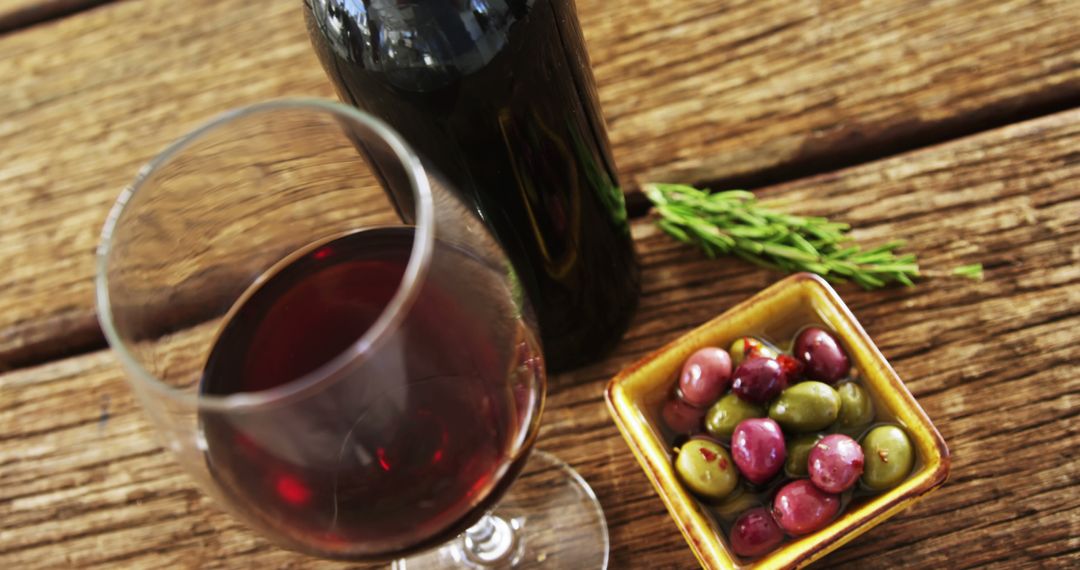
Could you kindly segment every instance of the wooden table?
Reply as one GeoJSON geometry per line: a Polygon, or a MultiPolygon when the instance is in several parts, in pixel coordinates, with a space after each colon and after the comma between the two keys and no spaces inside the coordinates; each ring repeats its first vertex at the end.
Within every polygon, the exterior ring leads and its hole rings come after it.
{"type": "MultiPolygon", "coordinates": [[[[839,291],[939,427],[954,455],[951,480],[935,495],[822,560],[821,567],[1080,568],[1080,467],[1077,416],[1080,411],[1080,25],[1080,4],[1074,0],[901,1],[647,0],[630,3],[578,0],[617,160],[635,218],[632,227],[644,267],[644,295],[631,329],[612,355],[593,365],[552,379],[539,446],[569,461],[593,486],[609,518],[613,568],[694,567],[694,559],[606,414],[601,388],[619,369],[781,277],[735,260],[712,261],[658,233],[635,188],[643,181],[679,181],[721,188],[740,186],[786,200],[799,212],[834,216],[853,223],[860,241],[906,238],[924,267],[939,272],[978,261],[987,269],[984,282],[939,278],[873,292],[842,286],[839,291]]],[[[272,97],[333,93],[308,45],[297,0],[126,0],[0,0],[0,302],[0,568],[98,567],[306,568],[338,566],[277,549],[213,507],[156,443],[96,325],[92,292],[93,249],[108,206],[140,165],[170,141],[221,110],[272,97]]]]}

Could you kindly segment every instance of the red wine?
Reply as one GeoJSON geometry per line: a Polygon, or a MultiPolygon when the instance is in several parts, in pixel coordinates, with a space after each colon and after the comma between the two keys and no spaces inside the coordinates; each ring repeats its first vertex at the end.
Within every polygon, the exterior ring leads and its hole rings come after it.
{"type": "MultiPolygon", "coordinates": [[[[500,0],[451,2],[423,0],[305,0],[305,15],[315,50],[343,100],[386,120],[476,208],[505,248],[537,313],[548,364],[556,372],[598,358],[621,337],[637,304],[639,276],[623,203],[580,30],[571,0],[500,0]]],[[[411,196],[397,197],[407,205],[411,196]]]]}
{"type": "Polygon", "coordinates": [[[290,393],[252,411],[203,412],[201,420],[208,465],[230,504],[297,548],[324,556],[348,558],[385,557],[444,540],[467,526],[497,497],[532,442],[543,377],[538,351],[526,328],[497,301],[500,295],[464,295],[479,283],[499,283],[497,272],[463,252],[437,241],[432,263],[409,308],[398,313],[399,319],[366,350],[356,345],[391,303],[404,278],[414,235],[410,228],[382,228],[352,233],[304,249],[270,271],[231,310],[207,360],[201,387],[205,394],[232,395],[287,389],[290,393]]]}

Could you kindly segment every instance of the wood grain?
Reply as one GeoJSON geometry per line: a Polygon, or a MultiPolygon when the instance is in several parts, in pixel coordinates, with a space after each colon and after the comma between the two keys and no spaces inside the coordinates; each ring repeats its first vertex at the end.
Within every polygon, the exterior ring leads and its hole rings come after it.
{"type": "MultiPolygon", "coordinates": [[[[872,292],[842,286],[839,291],[942,432],[953,452],[952,478],[934,495],[826,558],[821,565],[840,567],[1070,568],[1080,563],[1080,465],[1077,460],[1080,381],[1073,370],[1080,357],[1074,334],[1080,320],[1080,111],[1070,111],[880,162],[766,189],[764,195],[786,198],[806,212],[844,216],[858,227],[858,237],[869,242],[905,236],[927,269],[943,271],[960,264],[981,262],[988,268],[985,282],[933,278],[912,289],[896,288],[872,292]]],[[[0,375],[0,539],[0,567],[230,567],[321,568],[333,565],[277,550],[211,505],[157,446],[110,354],[98,352],[0,375]]],[[[603,384],[619,369],[773,282],[779,276],[736,261],[712,261],[660,234],[646,218],[632,227],[644,262],[644,296],[631,329],[614,353],[593,366],[551,379],[548,405],[538,445],[571,463],[593,485],[607,515],[611,533],[612,568],[687,568],[695,561],[607,415],[602,399],[603,384]]]]}
{"type": "MultiPolygon", "coordinates": [[[[787,177],[867,158],[1076,102],[1080,96],[1080,4],[1066,0],[954,0],[930,3],[890,0],[870,2],[782,1],[649,0],[633,4],[580,0],[579,8],[625,187],[644,181],[744,180],[760,175],[787,177]]],[[[0,100],[0,225],[0,369],[102,346],[93,312],[92,255],[107,208],[140,165],[170,141],[222,110],[263,99],[289,95],[331,96],[331,90],[308,45],[297,0],[265,2],[142,0],[116,3],[0,37],[0,76],[7,80],[0,100]]]]}

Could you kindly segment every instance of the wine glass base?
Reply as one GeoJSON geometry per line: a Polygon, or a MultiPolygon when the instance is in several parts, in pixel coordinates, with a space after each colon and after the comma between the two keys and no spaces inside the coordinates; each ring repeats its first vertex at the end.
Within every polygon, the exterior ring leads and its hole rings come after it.
{"type": "Polygon", "coordinates": [[[545,452],[533,451],[521,474],[490,513],[465,533],[439,548],[402,559],[392,565],[393,570],[430,570],[472,568],[481,569],[572,568],[576,570],[606,569],[609,551],[608,531],[604,514],[591,488],[573,469],[557,458],[545,452]]]}

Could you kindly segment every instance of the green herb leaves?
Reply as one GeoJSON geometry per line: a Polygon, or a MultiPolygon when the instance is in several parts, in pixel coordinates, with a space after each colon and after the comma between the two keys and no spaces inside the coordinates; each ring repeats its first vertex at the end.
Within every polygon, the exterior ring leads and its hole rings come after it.
{"type": "MultiPolygon", "coordinates": [[[[777,211],[758,201],[752,193],[739,190],[710,193],[685,185],[656,183],[644,185],[643,190],[660,215],[659,227],[678,240],[699,246],[710,257],[725,254],[735,255],[759,266],[789,272],[806,271],[818,274],[833,282],[853,281],[868,289],[878,288],[894,282],[910,286],[920,274],[915,254],[896,255],[895,251],[904,244],[896,240],[866,251],[845,236],[850,228],[847,224],[832,222],[825,218],[790,215],[777,211]]],[[[971,276],[976,273],[975,266],[966,266],[962,275],[971,276]]],[[[981,265],[977,271],[981,277],[981,265]]]]}
{"type": "Polygon", "coordinates": [[[983,269],[982,264],[976,264],[966,265],[954,268],[951,275],[962,277],[977,281],[983,281],[983,269]]]}

